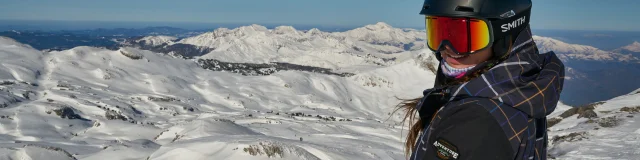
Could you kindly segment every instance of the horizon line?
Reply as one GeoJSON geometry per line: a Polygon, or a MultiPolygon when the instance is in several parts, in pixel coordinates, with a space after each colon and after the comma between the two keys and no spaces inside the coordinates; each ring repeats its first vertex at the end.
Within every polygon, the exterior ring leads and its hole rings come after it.
{"type": "MultiPolygon", "coordinates": [[[[309,28],[307,27],[318,28],[330,27],[345,28],[358,28],[363,27],[369,25],[374,25],[378,23],[382,22],[391,26],[395,28],[406,29],[411,29],[424,30],[424,26],[396,26],[392,25],[387,22],[380,21],[378,22],[359,25],[351,25],[329,24],[307,24],[285,23],[266,23],[244,22],[205,22],[183,21],[142,21],[112,20],[53,20],[17,19],[0,19],[0,22],[5,21],[13,21],[36,22],[74,22],[97,23],[137,23],[141,24],[148,23],[164,23],[175,24],[208,25],[231,25],[244,26],[257,25],[264,26],[268,28],[274,28],[280,26],[289,26],[296,27],[294,26],[309,28]]],[[[110,27],[106,28],[102,27],[88,27],[92,29],[57,29],[60,30],[84,30],[107,29],[138,29],[158,27],[167,27],[190,30],[212,29],[225,28],[220,26],[204,27],[197,29],[187,29],[184,27],[178,27],[166,25],[148,25],[143,27],[110,27]]],[[[530,28],[533,30],[544,30],[567,31],[575,31],[618,32],[640,32],[640,30],[621,30],[599,29],[574,29],[552,28],[530,28]]],[[[0,24],[0,26],[6,26],[9,24],[0,24]]],[[[29,32],[29,29],[25,30],[29,32]]]]}

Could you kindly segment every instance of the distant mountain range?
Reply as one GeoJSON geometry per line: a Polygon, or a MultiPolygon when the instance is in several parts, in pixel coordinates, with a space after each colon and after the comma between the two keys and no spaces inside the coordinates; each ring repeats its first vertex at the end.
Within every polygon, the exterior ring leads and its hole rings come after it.
{"type": "Polygon", "coordinates": [[[566,60],[589,60],[598,61],[621,62],[639,62],[640,59],[630,54],[625,54],[612,51],[605,51],[591,46],[575,44],[570,44],[551,38],[546,37],[534,36],[534,39],[539,48],[541,52],[546,52],[553,51],[558,53],[562,53],[559,58],[566,60]]]}
{"type": "Polygon", "coordinates": [[[68,33],[84,35],[93,36],[119,36],[126,37],[141,36],[158,35],[162,35],[180,37],[188,37],[198,35],[209,30],[190,30],[178,28],[170,27],[146,27],[144,28],[126,28],[104,29],[104,28],[88,30],[63,30],[58,32],[63,33],[68,33]]]}
{"type": "Polygon", "coordinates": [[[640,41],[640,32],[636,31],[592,31],[570,30],[554,30],[534,29],[533,32],[537,36],[553,38],[567,43],[574,44],[578,44],[596,47],[596,48],[607,51],[611,51],[632,43],[635,41],[640,41]]]}
{"type": "Polygon", "coordinates": [[[23,43],[28,44],[36,49],[41,50],[64,50],[69,49],[80,46],[87,46],[102,47],[106,48],[115,49],[118,47],[118,39],[124,39],[123,37],[115,36],[91,36],[79,34],[56,32],[27,31],[3,31],[5,32],[0,32],[0,36],[9,37],[19,42],[23,43]]]}

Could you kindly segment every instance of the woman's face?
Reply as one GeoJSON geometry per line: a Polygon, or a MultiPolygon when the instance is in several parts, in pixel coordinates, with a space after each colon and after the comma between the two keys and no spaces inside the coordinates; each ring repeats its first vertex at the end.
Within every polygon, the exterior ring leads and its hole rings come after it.
{"type": "Polygon", "coordinates": [[[488,60],[492,55],[492,47],[486,48],[475,53],[462,56],[463,55],[456,55],[454,51],[448,46],[447,45],[445,50],[441,51],[441,55],[442,57],[446,62],[449,66],[460,69],[474,66],[488,60]]]}

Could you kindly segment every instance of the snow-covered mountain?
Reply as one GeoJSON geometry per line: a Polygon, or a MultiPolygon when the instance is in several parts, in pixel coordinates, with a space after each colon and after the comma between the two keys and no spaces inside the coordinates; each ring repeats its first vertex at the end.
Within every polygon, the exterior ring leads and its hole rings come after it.
{"type": "Polygon", "coordinates": [[[78,47],[65,51],[43,52],[6,38],[0,38],[0,47],[0,131],[0,159],[110,159],[268,159],[275,157],[279,159],[404,159],[402,145],[404,133],[396,115],[389,119],[389,113],[399,101],[395,98],[412,98],[420,96],[422,90],[432,86],[433,73],[429,69],[434,60],[431,53],[424,50],[403,52],[394,54],[395,61],[393,65],[371,68],[360,66],[361,72],[349,77],[302,71],[283,71],[264,76],[245,76],[231,72],[205,70],[193,60],[177,58],[169,55],[132,48],[111,50],[88,47],[78,47]]]}
{"type": "Polygon", "coordinates": [[[147,36],[140,39],[135,40],[136,42],[145,44],[146,45],[154,46],[165,45],[171,45],[175,42],[172,42],[178,39],[176,37],[166,36],[147,36]]]}
{"type": "MultiPolygon", "coordinates": [[[[369,25],[344,32],[324,32],[314,28],[307,31],[301,31],[289,26],[281,26],[271,29],[258,25],[245,26],[233,29],[221,28],[197,36],[185,38],[178,41],[168,39],[164,37],[154,36],[145,37],[134,41],[157,42],[152,45],[166,43],[163,49],[178,45],[188,45],[197,46],[193,50],[210,49],[194,57],[202,59],[214,59],[227,62],[258,63],[283,62],[333,69],[354,70],[347,67],[356,65],[361,66],[384,66],[393,64],[391,53],[399,53],[407,51],[416,51],[424,49],[424,32],[411,29],[402,29],[396,28],[381,22],[373,25],[369,25]]],[[[163,50],[156,50],[162,53],[163,50]]]]}
{"type": "Polygon", "coordinates": [[[624,46],[620,48],[613,50],[615,52],[631,54],[635,56],[640,56],[640,42],[636,41],[626,46],[624,46]]]}
{"type": "Polygon", "coordinates": [[[547,37],[533,36],[534,39],[541,53],[552,51],[559,54],[559,58],[565,60],[584,60],[603,61],[626,62],[638,62],[640,59],[630,54],[624,54],[617,52],[606,51],[590,46],[575,44],[570,44],[551,38],[547,37]]]}
{"type": "Polygon", "coordinates": [[[567,110],[563,112],[558,112],[559,110],[552,114],[555,118],[550,119],[549,123],[554,125],[550,129],[550,156],[560,159],[638,159],[640,155],[640,89],[631,93],[605,101],[567,110]]]}
{"type": "Polygon", "coordinates": [[[622,48],[623,49],[634,52],[640,52],[640,42],[636,41],[635,42],[622,48]]]}

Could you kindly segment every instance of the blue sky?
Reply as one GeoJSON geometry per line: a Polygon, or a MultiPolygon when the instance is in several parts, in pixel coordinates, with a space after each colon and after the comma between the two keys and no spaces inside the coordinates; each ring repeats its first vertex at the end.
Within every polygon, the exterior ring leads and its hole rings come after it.
{"type": "MultiPolygon", "coordinates": [[[[127,21],[191,22],[222,23],[237,23],[319,25],[356,26],[371,24],[382,21],[398,27],[420,27],[424,26],[423,20],[418,13],[423,1],[419,0],[0,0],[0,19],[8,20],[28,20],[127,21]]],[[[640,31],[640,2],[636,0],[534,0],[534,6],[532,18],[532,25],[534,29],[566,29],[589,30],[613,30],[640,31]]]]}

